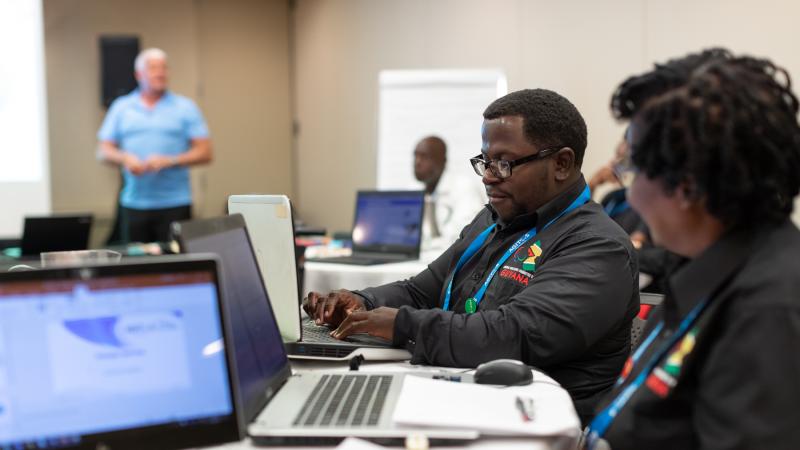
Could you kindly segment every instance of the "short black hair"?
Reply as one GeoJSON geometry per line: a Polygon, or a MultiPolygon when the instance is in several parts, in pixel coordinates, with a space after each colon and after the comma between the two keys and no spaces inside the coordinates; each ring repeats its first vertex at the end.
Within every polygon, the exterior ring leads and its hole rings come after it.
{"type": "Polygon", "coordinates": [[[447,150],[447,146],[445,141],[440,137],[436,135],[430,135],[425,137],[419,141],[420,143],[426,141],[433,143],[437,149],[441,151],[443,156],[446,156],[447,150]]]}
{"type": "Polygon", "coordinates": [[[508,94],[496,100],[487,107],[483,114],[484,119],[490,120],[505,116],[519,116],[523,118],[523,130],[527,140],[538,147],[543,148],[558,146],[569,147],[574,151],[576,167],[581,167],[587,143],[587,129],[585,121],[577,109],[568,99],[553,91],[542,89],[525,89],[508,94]]]}
{"type": "Polygon", "coordinates": [[[630,150],[633,164],[650,178],[659,179],[668,192],[673,192],[682,182],[689,186],[691,195],[704,199],[706,209],[730,229],[753,229],[762,224],[776,224],[785,221],[792,212],[794,198],[800,189],[800,126],[797,119],[798,100],[791,90],[791,78],[785,70],[768,60],[744,56],[735,57],[729,51],[718,51],[714,57],[689,68],[687,60],[674,60],[656,67],[652,72],[629,79],[622,85],[632,86],[632,81],[640,85],[639,92],[657,92],[648,96],[634,95],[631,89],[618,90],[611,105],[632,105],[634,142],[630,150]],[[660,88],[647,87],[646,79],[659,84],[660,88]],[[662,80],[670,77],[670,86],[664,90],[662,80]],[[674,76],[679,70],[684,70],[683,80],[674,76]]]}

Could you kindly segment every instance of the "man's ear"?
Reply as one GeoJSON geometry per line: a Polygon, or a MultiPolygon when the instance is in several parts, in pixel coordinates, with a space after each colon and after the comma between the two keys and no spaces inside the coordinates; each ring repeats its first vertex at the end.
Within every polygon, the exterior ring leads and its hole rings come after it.
{"type": "Polygon", "coordinates": [[[569,147],[562,147],[552,158],[555,168],[555,176],[557,181],[566,181],[572,176],[576,162],[574,150],[569,147]]]}

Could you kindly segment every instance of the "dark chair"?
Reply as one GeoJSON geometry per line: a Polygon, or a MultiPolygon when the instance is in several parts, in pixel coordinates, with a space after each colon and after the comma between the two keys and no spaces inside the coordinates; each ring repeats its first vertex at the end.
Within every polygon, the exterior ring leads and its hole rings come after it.
{"type": "Polygon", "coordinates": [[[128,244],[127,240],[127,236],[123,236],[122,225],[121,208],[122,208],[119,202],[120,196],[124,183],[124,178],[121,169],[119,172],[119,187],[116,195],[115,210],[112,228],[106,240],[106,245],[111,246],[124,245],[128,244]]]}
{"type": "MultiPolygon", "coordinates": [[[[647,316],[641,317],[641,314],[633,319],[631,331],[631,343],[632,349],[636,347],[641,339],[641,335],[646,323],[647,316]]],[[[662,303],[664,296],[660,294],[650,293],[640,293],[640,306],[650,305],[646,314],[649,315],[652,308],[662,303]]]]}

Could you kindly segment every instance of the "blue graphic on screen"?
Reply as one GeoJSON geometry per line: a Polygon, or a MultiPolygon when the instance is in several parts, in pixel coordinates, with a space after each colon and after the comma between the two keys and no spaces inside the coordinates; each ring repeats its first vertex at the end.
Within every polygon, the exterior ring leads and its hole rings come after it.
{"type": "Polygon", "coordinates": [[[416,247],[419,242],[424,199],[420,193],[410,193],[406,195],[371,193],[359,193],[356,209],[356,221],[353,231],[353,243],[358,246],[393,246],[416,247]]]}
{"type": "Polygon", "coordinates": [[[101,317],[91,319],[71,320],[65,321],[64,326],[73,334],[90,342],[102,345],[107,345],[113,347],[122,347],[123,344],[115,333],[115,327],[120,318],[116,317],[101,317]]]}
{"type": "MultiPolygon", "coordinates": [[[[148,284],[148,278],[138,275],[134,283],[124,283],[124,276],[102,278],[104,289],[91,289],[81,281],[75,281],[71,290],[50,289],[43,280],[41,286],[14,294],[0,295],[0,447],[23,442],[45,442],[49,439],[80,436],[161,424],[174,424],[201,419],[217,420],[234,412],[223,346],[216,285],[211,281],[165,284],[160,277],[171,277],[171,272],[150,276],[159,283],[148,284]]],[[[207,280],[213,280],[213,274],[203,273],[207,280]]]]}
{"type": "Polygon", "coordinates": [[[260,273],[253,251],[244,228],[238,228],[206,236],[185,240],[184,247],[189,252],[215,253],[220,256],[224,282],[223,284],[225,303],[229,314],[234,343],[240,394],[244,405],[245,419],[249,422],[258,413],[265,400],[264,393],[270,382],[288,363],[284,347],[260,273]]]}

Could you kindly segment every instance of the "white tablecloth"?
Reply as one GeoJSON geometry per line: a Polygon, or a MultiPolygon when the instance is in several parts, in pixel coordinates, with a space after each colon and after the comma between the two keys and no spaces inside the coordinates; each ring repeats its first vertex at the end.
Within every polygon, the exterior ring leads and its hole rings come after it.
{"type": "Polygon", "coordinates": [[[304,285],[303,296],[312,291],[323,293],[338,289],[357,290],[406,279],[419,273],[425,269],[427,265],[441,254],[441,250],[422,253],[420,259],[396,263],[363,266],[346,264],[326,263],[310,261],[305,263],[304,285]]]}

